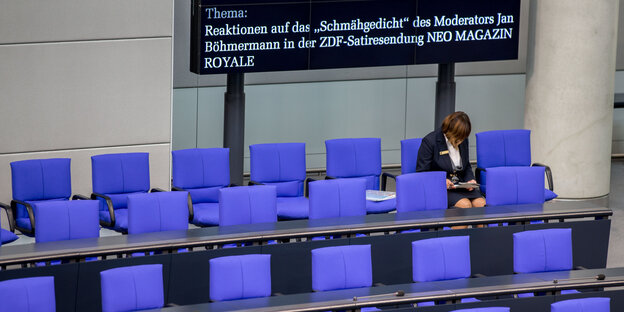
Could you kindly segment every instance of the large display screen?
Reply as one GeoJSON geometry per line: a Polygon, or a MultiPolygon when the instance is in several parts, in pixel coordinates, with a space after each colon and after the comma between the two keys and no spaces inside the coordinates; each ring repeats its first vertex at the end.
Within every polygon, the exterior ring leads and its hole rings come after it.
{"type": "Polygon", "coordinates": [[[517,59],[520,11],[520,0],[309,0],[302,1],[270,0],[193,0],[191,24],[191,71],[198,74],[214,74],[234,72],[255,72],[423,64],[517,59]]]}

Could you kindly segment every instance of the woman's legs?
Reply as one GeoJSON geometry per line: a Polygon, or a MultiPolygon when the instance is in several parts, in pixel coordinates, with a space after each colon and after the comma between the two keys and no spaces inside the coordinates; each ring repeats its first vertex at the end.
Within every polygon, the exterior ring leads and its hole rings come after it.
{"type": "Polygon", "coordinates": [[[471,203],[472,207],[484,207],[486,204],[485,198],[481,197],[473,199],[472,198],[471,203]]]}
{"type": "Polygon", "coordinates": [[[454,207],[461,208],[471,208],[473,207],[471,202],[470,200],[466,198],[463,198],[459,200],[454,204],[454,207]]]}

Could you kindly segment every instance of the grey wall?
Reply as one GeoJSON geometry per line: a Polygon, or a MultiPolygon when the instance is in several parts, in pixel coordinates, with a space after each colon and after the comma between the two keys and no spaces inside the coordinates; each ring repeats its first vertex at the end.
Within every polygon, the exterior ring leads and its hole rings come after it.
{"type": "MultiPolygon", "coordinates": [[[[382,137],[383,163],[395,164],[400,162],[400,139],[422,137],[433,129],[435,78],[409,78],[405,79],[388,79],[260,85],[253,85],[246,88],[246,114],[245,145],[272,142],[306,142],[307,168],[325,168],[325,154],[324,139],[345,137],[382,137]]],[[[490,75],[457,78],[457,109],[465,111],[470,115],[473,123],[473,133],[490,129],[504,129],[521,128],[523,124],[524,100],[524,75],[490,75]]],[[[223,99],[224,87],[174,89],[173,149],[200,147],[222,147],[223,127],[223,99]]],[[[248,171],[248,158],[244,168],[248,171]]],[[[474,146],[474,135],[470,143],[474,146]]]]}
{"type": "Polygon", "coordinates": [[[74,193],[91,194],[91,175],[90,156],[96,154],[141,151],[150,152],[152,186],[165,187],[169,186],[171,128],[172,44],[173,0],[106,0],[51,0],[47,1],[31,0],[0,0],[0,117],[0,201],[7,203],[11,200],[11,178],[9,162],[17,160],[37,158],[68,157],[72,159],[72,183],[74,193]]]}

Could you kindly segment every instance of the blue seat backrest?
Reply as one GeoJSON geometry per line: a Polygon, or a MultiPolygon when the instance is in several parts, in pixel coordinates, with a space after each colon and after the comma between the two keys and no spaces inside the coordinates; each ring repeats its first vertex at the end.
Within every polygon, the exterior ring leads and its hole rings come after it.
{"type": "Polygon", "coordinates": [[[276,197],[276,186],[258,185],[260,186],[245,186],[224,188],[219,190],[219,226],[259,223],[272,222],[277,222],[276,197]]]}
{"type": "Polygon", "coordinates": [[[422,282],[455,279],[471,277],[470,245],[469,240],[469,236],[453,236],[449,237],[445,237],[420,240],[412,242],[413,282],[422,282]]]}
{"type": "Polygon", "coordinates": [[[361,216],[366,215],[366,181],[363,179],[335,179],[331,180],[324,180],[312,182],[309,185],[310,190],[309,197],[309,219],[330,218],[349,216],[361,216]]]}
{"type": "Polygon", "coordinates": [[[510,312],[510,308],[508,307],[487,307],[485,308],[476,308],[466,309],[454,310],[450,312],[510,312]]]}
{"type": "Polygon", "coordinates": [[[543,203],[545,200],[544,189],[545,177],[545,171],[544,167],[497,167],[487,169],[487,176],[488,186],[486,192],[487,203],[492,206],[497,205],[532,204],[543,203]]]}
{"type": "Polygon", "coordinates": [[[128,234],[177,230],[184,230],[188,229],[188,224],[189,214],[187,198],[188,192],[157,192],[153,193],[137,194],[128,196],[128,234]]]}
{"type": "Polygon", "coordinates": [[[14,199],[25,201],[55,199],[68,199],[71,195],[71,160],[68,158],[57,158],[55,159],[42,159],[26,160],[11,162],[12,184],[12,191],[14,199]]]}
{"type": "Polygon", "coordinates": [[[250,154],[250,177],[252,181],[273,185],[277,186],[277,196],[291,197],[298,196],[303,196],[303,182],[306,177],[306,166],[305,143],[272,143],[268,144],[257,144],[249,146],[250,154]]]}
{"type": "Polygon", "coordinates": [[[149,153],[122,153],[118,154],[107,154],[92,156],[92,174],[93,192],[103,194],[115,194],[137,192],[146,192],[150,189],[149,157],[149,153]]]}
{"type": "Polygon", "coordinates": [[[520,129],[513,130],[495,130],[476,133],[477,159],[477,167],[481,168],[485,168],[505,166],[531,166],[530,130],[520,129]]]}
{"type": "Polygon", "coordinates": [[[362,177],[369,177],[367,184],[367,189],[379,189],[379,176],[381,173],[381,138],[348,138],[346,139],[334,139],[325,141],[326,147],[326,163],[327,175],[337,178],[362,177]]]}
{"type": "Polygon", "coordinates": [[[55,296],[54,277],[50,276],[44,276],[42,277],[33,277],[8,280],[0,282],[0,312],[31,311],[53,312],[56,311],[55,296]]]}
{"type": "Polygon", "coordinates": [[[210,299],[216,301],[230,300],[259,297],[266,297],[271,295],[271,274],[270,255],[250,254],[248,255],[219,257],[210,260],[210,299]]]}
{"type": "Polygon", "coordinates": [[[187,189],[214,187],[216,186],[227,187],[230,183],[229,160],[229,148],[197,148],[193,149],[188,149],[172,151],[172,184],[177,187],[187,189]]]}
{"type": "Polygon", "coordinates": [[[36,214],[35,225],[36,229],[35,236],[36,242],[41,242],[65,240],[99,237],[100,228],[98,211],[99,203],[95,200],[76,200],[74,201],[54,201],[40,202],[34,205],[35,216],[36,214]]]}
{"type": "Polygon", "coordinates": [[[403,212],[425,210],[447,209],[447,200],[446,177],[446,172],[431,171],[429,172],[423,172],[403,174],[397,177],[396,182],[396,190],[397,212],[403,212]]]}
{"type": "Polygon", "coordinates": [[[514,262],[514,272],[519,273],[527,273],[553,271],[564,270],[569,270],[573,268],[572,233],[571,228],[565,229],[551,229],[527,231],[515,233],[513,234],[514,262]]]}
{"type": "Polygon", "coordinates": [[[312,287],[314,291],[322,291],[351,288],[360,287],[368,287],[372,286],[372,276],[371,245],[349,245],[347,246],[341,246],[320,248],[312,250],[312,287]]]}
{"type": "Polygon", "coordinates": [[[575,299],[561,301],[551,304],[551,312],[585,312],[589,311],[594,312],[610,312],[610,298],[594,297],[589,298],[575,299]]]}
{"type": "Polygon", "coordinates": [[[164,303],[163,278],[162,264],[150,264],[116,268],[107,270],[100,272],[101,282],[102,308],[103,312],[131,311],[145,309],[151,309],[163,307],[164,303]]]}
{"type": "Polygon", "coordinates": [[[422,138],[414,138],[410,139],[401,140],[401,173],[403,174],[412,173],[416,172],[417,159],[418,153],[422,140],[422,138]]]}

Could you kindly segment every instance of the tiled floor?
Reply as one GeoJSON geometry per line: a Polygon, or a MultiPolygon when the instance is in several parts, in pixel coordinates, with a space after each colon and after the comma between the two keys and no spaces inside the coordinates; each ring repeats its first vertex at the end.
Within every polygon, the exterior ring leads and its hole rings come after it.
{"type": "MultiPolygon", "coordinates": [[[[608,259],[607,267],[624,267],[624,159],[615,159],[612,161],[611,174],[611,188],[608,200],[608,205],[613,211],[608,259]]],[[[34,242],[34,238],[28,237],[21,234],[19,240],[10,244],[24,244],[34,242]]],[[[119,233],[106,229],[101,229],[100,236],[120,235],[119,233]]],[[[390,180],[388,184],[388,190],[394,190],[395,186],[393,181],[390,180]]],[[[320,179],[325,178],[322,176],[316,176],[315,179],[320,179]]],[[[391,173],[399,174],[399,172],[393,172],[391,173]]]]}

